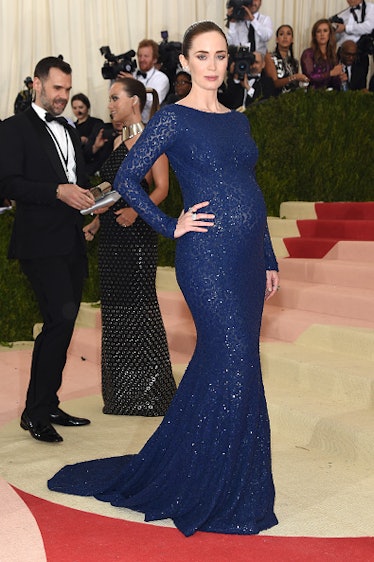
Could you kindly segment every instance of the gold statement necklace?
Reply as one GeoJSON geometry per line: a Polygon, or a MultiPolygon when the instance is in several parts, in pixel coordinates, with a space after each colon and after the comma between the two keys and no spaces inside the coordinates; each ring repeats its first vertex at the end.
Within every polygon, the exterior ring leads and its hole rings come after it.
{"type": "Polygon", "coordinates": [[[143,131],[145,127],[144,123],[140,122],[124,126],[122,132],[122,137],[123,141],[129,140],[130,139],[139,134],[143,131]]]}

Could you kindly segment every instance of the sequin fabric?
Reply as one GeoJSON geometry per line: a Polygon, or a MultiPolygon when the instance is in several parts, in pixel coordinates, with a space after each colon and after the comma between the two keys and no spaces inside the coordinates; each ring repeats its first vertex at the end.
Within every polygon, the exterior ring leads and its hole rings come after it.
{"type": "MultiPolygon", "coordinates": [[[[176,390],[176,386],[172,373],[165,331],[156,294],[155,283],[157,260],[157,233],[140,218],[137,218],[133,225],[125,228],[117,223],[115,211],[129,205],[123,200],[119,200],[109,211],[100,216],[99,266],[102,320],[102,392],[104,403],[103,413],[110,414],[152,416],[163,416],[168,408],[176,390]]],[[[101,178],[112,183],[121,164],[128,152],[123,142],[111,155],[101,169],[101,178]]],[[[146,192],[149,191],[147,183],[143,180],[142,185],[146,192]]]]}
{"type": "Polygon", "coordinates": [[[161,152],[165,151],[179,179],[186,209],[199,201],[210,200],[210,210],[216,215],[215,226],[206,233],[189,233],[178,240],[176,262],[177,278],[194,318],[197,330],[197,342],[195,351],[169,409],[160,426],[136,456],[97,460],[66,467],[49,482],[50,489],[74,494],[93,495],[98,499],[143,512],[147,521],[168,518],[188,537],[197,530],[233,534],[255,534],[278,523],[273,511],[274,489],[271,469],[270,430],[259,357],[259,333],[264,300],[266,269],[278,269],[266,224],[266,212],[262,194],[255,180],[254,169],[257,158],[257,149],[251,137],[247,118],[240,113],[210,114],[174,104],[158,111],[122,166],[115,182],[116,189],[158,230],[172,237],[177,220],[165,216],[138,187],[144,173],[161,152]]]}

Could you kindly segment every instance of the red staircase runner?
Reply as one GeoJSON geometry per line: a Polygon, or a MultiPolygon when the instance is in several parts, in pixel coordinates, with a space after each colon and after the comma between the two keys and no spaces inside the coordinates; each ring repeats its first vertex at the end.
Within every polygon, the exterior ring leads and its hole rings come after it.
{"type": "Polygon", "coordinates": [[[345,240],[361,240],[370,241],[374,240],[374,202],[339,202],[337,203],[316,203],[315,207],[317,219],[313,220],[297,220],[297,225],[300,233],[300,237],[285,238],[284,241],[290,257],[299,258],[321,258],[325,256],[338,241],[345,240]]]}

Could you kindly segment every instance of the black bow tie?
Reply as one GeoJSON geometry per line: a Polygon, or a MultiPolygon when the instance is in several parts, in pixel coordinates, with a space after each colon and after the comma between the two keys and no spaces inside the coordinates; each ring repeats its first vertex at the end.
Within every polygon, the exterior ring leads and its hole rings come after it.
{"type": "Polygon", "coordinates": [[[358,5],[359,6],[352,7],[350,8],[350,12],[353,13],[354,13],[355,9],[356,10],[360,11],[361,7],[358,5]]]}
{"type": "Polygon", "coordinates": [[[138,70],[136,74],[137,76],[141,76],[145,79],[147,75],[147,73],[143,72],[139,70],[138,70]]]}
{"type": "Polygon", "coordinates": [[[48,113],[46,113],[45,118],[47,122],[56,121],[65,127],[69,126],[68,125],[68,123],[67,119],[61,116],[53,116],[52,114],[48,113]]]}

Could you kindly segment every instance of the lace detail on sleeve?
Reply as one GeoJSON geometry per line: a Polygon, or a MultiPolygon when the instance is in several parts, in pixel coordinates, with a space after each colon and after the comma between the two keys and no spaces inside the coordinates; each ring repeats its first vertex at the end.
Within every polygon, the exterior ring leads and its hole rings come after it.
{"type": "Polygon", "coordinates": [[[141,181],[159,156],[167,151],[174,144],[177,134],[177,126],[175,113],[169,107],[158,111],[148,124],[138,140],[122,163],[114,182],[114,188],[133,209],[155,230],[166,237],[173,238],[177,222],[177,219],[168,216],[155,205],[141,187],[141,181]]]}
{"type": "Polygon", "coordinates": [[[265,264],[266,270],[273,270],[278,271],[278,265],[275,254],[273,249],[270,235],[267,223],[264,235],[264,246],[265,264]]]}

